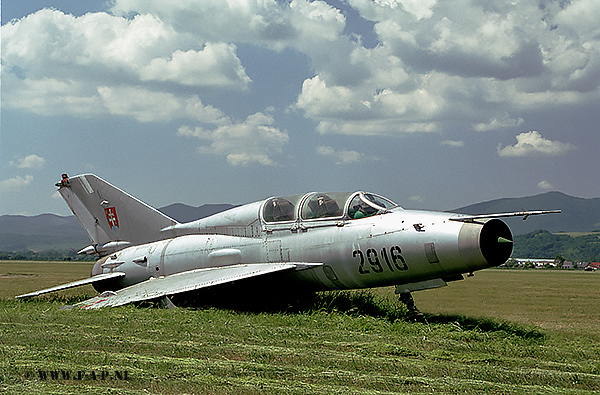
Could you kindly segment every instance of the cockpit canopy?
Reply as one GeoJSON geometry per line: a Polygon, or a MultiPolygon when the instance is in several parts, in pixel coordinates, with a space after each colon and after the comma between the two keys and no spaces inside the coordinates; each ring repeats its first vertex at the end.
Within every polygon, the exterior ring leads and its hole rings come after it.
{"type": "Polygon", "coordinates": [[[342,218],[347,219],[358,219],[381,213],[384,213],[399,206],[390,200],[375,194],[360,191],[351,193],[345,192],[325,193],[315,192],[303,195],[280,197],[274,197],[267,200],[263,206],[262,213],[263,220],[268,223],[296,221],[300,218],[302,220],[312,220],[342,218]]]}

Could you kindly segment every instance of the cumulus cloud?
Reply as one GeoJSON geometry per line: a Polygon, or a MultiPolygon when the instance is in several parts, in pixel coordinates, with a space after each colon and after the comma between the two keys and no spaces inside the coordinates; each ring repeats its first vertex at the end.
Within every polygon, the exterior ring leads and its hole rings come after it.
{"type": "Polygon", "coordinates": [[[233,166],[244,166],[255,164],[272,166],[277,164],[271,156],[282,153],[282,148],[289,142],[289,137],[286,131],[282,131],[272,125],[274,121],[273,117],[259,112],[249,116],[245,121],[238,123],[228,123],[211,130],[201,127],[190,128],[186,126],[179,128],[178,135],[186,137],[195,137],[210,144],[198,147],[199,152],[208,154],[225,155],[229,164],[233,166]]]}
{"type": "Polygon", "coordinates": [[[446,140],[440,143],[441,145],[446,146],[457,148],[463,147],[465,145],[464,141],[446,140]]]}
{"type": "Polygon", "coordinates": [[[294,0],[290,2],[282,3],[275,0],[256,1],[252,0],[245,0],[222,2],[199,1],[167,2],[156,0],[114,0],[112,10],[115,15],[129,15],[133,13],[150,14],[155,15],[179,31],[194,35],[205,41],[243,42],[264,45],[278,50],[287,47],[308,47],[309,43],[334,42],[343,31],[345,18],[339,10],[322,1],[294,0]]]}
{"type": "Polygon", "coordinates": [[[19,168],[24,169],[40,169],[44,167],[45,163],[45,159],[35,154],[31,154],[24,157],[18,158],[15,160],[9,162],[9,165],[19,168]]]}
{"type": "Polygon", "coordinates": [[[514,128],[520,126],[524,123],[524,119],[520,117],[518,118],[512,118],[508,113],[504,113],[503,115],[495,117],[487,122],[484,122],[473,125],[473,129],[477,131],[490,131],[505,128],[514,128]]]}
{"type": "Polygon", "coordinates": [[[104,105],[110,114],[129,116],[141,122],[162,121],[167,121],[175,117],[181,110],[181,102],[172,94],[164,92],[153,92],[146,89],[135,87],[117,87],[99,86],[98,91],[104,105]]]}
{"type": "Polygon", "coordinates": [[[335,162],[336,165],[345,165],[349,164],[358,163],[370,160],[379,160],[375,157],[367,156],[366,154],[351,150],[347,150],[343,149],[339,150],[334,148],[330,146],[319,146],[315,149],[317,153],[322,156],[332,158],[335,162]]]}
{"type": "Polygon", "coordinates": [[[556,141],[552,141],[545,138],[537,131],[531,131],[529,132],[522,133],[516,136],[517,144],[511,146],[507,146],[503,148],[499,144],[498,149],[499,155],[503,157],[515,157],[538,156],[556,156],[565,154],[575,148],[575,146],[569,143],[564,143],[556,141]]]}
{"type": "Polygon", "coordinates": [[[538,188],[546,191],[554,189],[554,186],[549,182],[545,180],[542,181],[537,184],[538,188]]]}
{"type": "Polygon", "coordinates": [[[597,101],[600,79],[600,22],[597,2],[587,0],[571,3],[528,2],[483,4],[465,0],[434,2],[349,0],[349,4],[357,10],[363,18],[373,22],[380,45],[370,49],[350,45],[340,38],[341,47],[349,54],[345,57],[337,53],[335,57],[346,62],[339,72],[331,67],[332,62],[314,58],[317,75],[306,80],[295,106],[308,117],[319,122],[319,130],[330,133],[381,134],[442,130],[445,124],[458,118],[469,120],[474,130],[485,131],[521,126],[525,121],[519,114],[525,109],[552,109],[561,105],[597,101]],[[586,23],[577,24],[577,15],[586,23]]]}
{"type": "Polygon", "coordinates": [[[168,92],[154,91],[141,87],[121,86],[117,87],[101,86],[97,88],[101,103],[109,114],[131,117],[140,122],[159,122],[182,118],[192,119],[202,123],[221,124],[228,122],[226,115],[220,110],[209,105],[204,105],[198,96],[182,97],[168,92]]]}
{"type": "MultiPolygon", "coordinates": [[[[304,81],[301,92],[294,108],[301,109],[309,118],[320,120],[317,129],[320,133],[334,133],[360,135],[391,135],[399,133],[430,132],[439,130],[437,123],[429,121],[442,111],[445,105],[443,98],[434,96],[426,89],[416,89],[405,92],[391,89],[385,89],[373,91],[363,91],[359,88],[350,88],[346,86],[330,86],[319,75],[304,81]]],[[[428,85],[430,79],[424,79],[420,83],[428,85]]]]}
{"type": "Polygon", "coordinates": [[[343,7],[352,7],[379,44],[369,49],[347,32],[347,20],[342,10],[323,1],[294,0],[285,2],[274,0],[205,1],[113,0],[110,13],[92,13],[77,17],[54,10],[42,10],[2,27],[3,105],[44,115],[69,114],[84,117],[109,114],[131,117],[141,122],[163,121],[190,116],[185,103],[192,97],[178,92],[231,90],[252,91],[252,82],[237,51],[242,45],[275,51],[290,49],[305,55],[311,68],[291,107],[315,123],[319,133],[382,135],[443,131],[448,123],[462,120],[478,132],[523,126],[523,110],[547,111],[566,104],[597,103],[600,98],[600,12],[597,0],[580,0],[576,2],[475,2],[471,0],[426,1],[408,0],[348,0],[343,7]],[[133,103],[123,102],[125,92],[132,95],[133,103]],[[157,108],[158,99],[165,99],[165,108],[157,108]],[[139,99],[148,92],[147,102],[139,99]]]}
{"type": "MultiPolygon", "coordinates": [[[[128,116],[143,122],[168,119],[167,114],[173,114],[174,101],[185,101],[187,97],[175,97],[173,86],[191,86],[204,89],[246,90],[251,81],[236,54],[236,48],[234,44],[204,42],[179,32],[153,15],[141,14],[129,19],[104,13],[91,13],[78,17],[55,10],[44,9],[2,26],[2,49],[3,105],[44,115],[68,114],[87,117],[109,113],[128,116]],[[128,105],[121,100],[124,93],[132,93],[133,103],[128,105]],[[165,108],[157,108],[157,99],[165,99],[165,108]],[[165,82],[173,84],[170,88],[159,85],[165,82]]],[[[178,116],[185,116],[186,112],[179,112],[178,116]]]]}
{"type": "Polygon", "coordinates": [[[11,193],[19,192],[22,188],[30,184],[33,180],[33,176],[27,174],[24,178],[20,176],[16,176],[12,178],[4,180],[0,182],[0,192],[4,192],[11,193]]]}
{"type": "Polygon", "coordinates": [[[146,66],[140,70],[140,77],[142,81],[170,81],[192,86],[246,89],[250,80],[235,53],[236,47],[231,44],[217,43],[219,44],[207,43],[202,51],[189,50],[184,52],[177,49],[168,59],[162,58],[155,58],[146,66]]]}

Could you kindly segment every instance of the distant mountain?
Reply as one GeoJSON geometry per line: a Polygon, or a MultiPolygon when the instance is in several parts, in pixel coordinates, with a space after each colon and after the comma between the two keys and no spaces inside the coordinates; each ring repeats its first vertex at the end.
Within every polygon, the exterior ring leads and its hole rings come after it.
{"type": "Polygon", "coordinates": [[[0,251],[9,251],[36,250],[82,248],[89,243],[89,239],[77,219],[73,216],[64,217],[52,214],[42,214],[37,216],[7,215],[0,216],[0,251]]]}
{"type": "MultiPolygon", "coordinates": [[[[0,216],[0,251],[44,250],[53,249],[80,249],[90,244],[90,240],[75,216],[60,216],[52,214],[43,214],[35,216],[7,215],[0,216]]],[[[210,204],[197,207],[193,207],[178,203],[158,209],[163,213],[180,222],[187,222],[202,218],[226,210],[235,206],[228,204],[210,204]]]]}
{"type": "Polygon", "coordinates": [[[190,206],[179,203],[160,208],[159,211],[179,222],[188,222],[207,217],[214,214],[227,210],[236,206],[228,204],[208,204],[197,207],[190,206]]]}
{"type": "Polygon", "coordinates": [[[510,218],[504,219],[511,228],[514,234],[523,234],[542,229],[551,232],[587,232],[600,229],[600,198],[594,198],[590,199],[573,197],[560,192],[549,192],[533,196],[518,198],[504,198],[471,205],[454,210],[453,212],[469,214],[486,214],[519,211],[524,210],[546,210],[561,209],[563,213],[529,217],[525,222],[520,218],[510,218]]]}

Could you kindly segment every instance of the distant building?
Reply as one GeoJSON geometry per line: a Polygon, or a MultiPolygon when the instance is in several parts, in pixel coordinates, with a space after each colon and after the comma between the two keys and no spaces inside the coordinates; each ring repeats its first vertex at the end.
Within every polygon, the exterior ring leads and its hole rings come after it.
{"type": "Polygon", "coordinates": [[[600,262],[581,262],[565,261],[561,263],[553,259],[531,258],[511,258],[504,264],[500,265],[500,267],[510,267],[533,268],[539,269],[546,268],[574,269],[578,269],[590,271],[600,270],[600,262]]]}
{"type": "MultiPolygon", "coordinates": [[[[512,261],[512,267],[532,267],[536,268],[553,267],[557,266],[554,259],[530,258],[512,258],[508,261],[512,261]]],[[[507,266],[509,265],[504,265],[507,266]]]]}
{"type": "Polygon", "coordinates": [[[564,261],[561,265],[561,269],[573,269],[575,267],[573,262],[569,261],[564,261]]]}
{"type": "Polygon", "coordinates": [[[586,271],[593,271],[600,270],[600,262],[590,262],[585,268],[586,271]]]}

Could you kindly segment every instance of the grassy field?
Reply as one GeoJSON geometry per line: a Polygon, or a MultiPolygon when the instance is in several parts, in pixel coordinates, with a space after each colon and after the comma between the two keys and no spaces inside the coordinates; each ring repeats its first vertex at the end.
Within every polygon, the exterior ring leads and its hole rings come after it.
{"type": "Polygon", "coordinates": [[[334,296],[354,302],[354,306],[341,307],[324,295],[316,307],[297,313],[254,313],[215,309],[186,309],[166,310],[128,306],[97,311],[62,311],[59,306],[95,292],[90,288],[63,291],[61,296],[27,301],[11,300],[14,295],[88,276],[91,264],[63,263],[0,262],[0,393],[15,394],[43,393],[58,394],[174,394],[185,393],[238,394],[286,393],[295,394],[368,394],[391,393],[427,394],[432,393],[461,394],[594,394],[600,392],[600,320],[598,312],[600,274],[579,272],[487,270],[442,289],[414,293],[415,301],[426,317],[423,323],[396,318],[403,309],[392,301],[393,289],[379,289],[372,294],[341,293],[334,296]],[[387,318],[366,311],[360,303],[376,305],[390,313],[387,318]]]}

